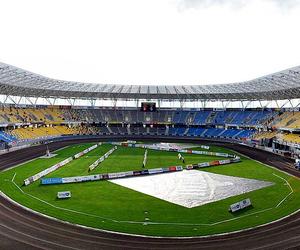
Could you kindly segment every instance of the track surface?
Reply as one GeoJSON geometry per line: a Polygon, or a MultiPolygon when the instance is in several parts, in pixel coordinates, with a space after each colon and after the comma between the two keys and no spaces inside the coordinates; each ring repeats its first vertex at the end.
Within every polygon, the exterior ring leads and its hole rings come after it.
{"type": "MultiPolygon", "coordinates": [[[[150,249],[248,249],[300,249],[300,213],[297,213],[281,221],[269,225],[238,233],[220,236],[205,238],[176,239],[164,238],[151,238],[130,236],[104,232],[87,229],[64,223],[34,214],[0,197],[0,249],[150,249]]],[[[292,161],[276,155],[244,146],[233,144],[217,142],[211,142],[215,145],[229,148],[255,159],[300,177],[300,173],[292,168],[292,161]]],[[[0,156],[0,171],[37,157],[43,155],[45,151],[45,145],[30,147],[0,156]]],[[[49,144],[50,151],[72,144],[77,143],[80,141],[66,141],[64,142],[57,142],[49,144]]],[[[87,142],[81,139],[81,142],[87,142]]]]}

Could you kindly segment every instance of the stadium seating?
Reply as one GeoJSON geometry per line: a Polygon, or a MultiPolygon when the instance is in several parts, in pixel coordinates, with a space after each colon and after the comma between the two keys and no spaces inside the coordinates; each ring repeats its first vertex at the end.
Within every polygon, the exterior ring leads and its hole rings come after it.
{"type": "Polygon", "coordinates": [[[255,130],[242,130],[242,131],[234,136],[236,138],[242,139],[249,138],[254,134],[255,134],[255,130]]]}
{"type": "Polygon", "coordinates": [[[196,125],[205,125],[207,120],[211,113],[211,111],[199,111],[201,112],[196,112],[194,119],[194,122],[192,122],[196,125]]]}
{"type": "Polygon", "coordinates": [[[1,141],[0,139],[0,150],[4,150],[6,147],[6,143],[2,142],[1,141]]]}
{"type": "Polygon", "coordinates": [[[241,130],[237,129],[228,129],[224,131],[221,135],[221,137],[226,138],[235,138],[240,132],[241,134],[241,130]]]}
{"type": "MultiPolygon", "coordinates": [[[[35,108],[31,107],[24,108],[19,108],[10,106],[12,107],[2,107],[0,110],[0,124],[27,124],[31,123],[54,124],[59,124],[67,122],[103,123],[110,123],[114,124],[119,123],[151,123],[156,124],[160,123],[165,124],[171,123],[176,124],[205,125],[205,124],[220,125],[230,124],[255,126],[261,124],[275,113],[270,111],[260,111],[252,110],[240,111],[236,110],[230,111],[217,111],[203,110],[197,111],[175,110],[160,110],[156,112],[143,112],[137,109],[104,109],[98,108],[94,109],[80,108],[60,108],[52,106],[39,107],[35,108]]],[[[299,112],[295,118],[296,120],[300,118],[299,112]]],[[[294,124],[300,126],[300,123],[294,124]]],[[[289,119],[290,117],[285,118],[289,119]]]]}
{"type": "Polygon", "coordinates": [[[300,112],[285,112],[279,116],[272,122],[272,126],[278,128],[289,128],[300,129],[300,112]]]}
{"type": "Polygon", "coordinates": [[[77,131],[71,128],[64,126],[55,126],[51,127],[40,127],[36,128],[32,127],[20,128],[14,129],[11,133],[14,137],[19,139],[20,140],[34,139],[41,138],[58,136],[65,135],[77,134],[77,131]]]}
{"type": "Polygon", "coordinates": [[[5,143],[10,143],[17,140],[17,138],[9,134],[2,131],[0,131],[0,141],[7,142],[5,143]]]}
{"type": "Polygon", "coordinates": [[[224,132],[224,129],[213,128],[210,128],[206,129],[202,135],[204,137],[216,137],[220,136],[221,133],[224,132]]]}
{"type": "Polygon", "coordinates": [[[254,139],[258,140],[263,139],[269,139],[275,137],[277,133],[276,131],[270,132],[263,131],[258,133],[257,132],[254,136],[254,139]]]}
{"type": "Polygon", "coordinates": [[[287,133],[283,132],[281,133],[277,133],[276,136],[277,139],[287,142],[296,143],[294,144],[299,144],[300,142],[300,136],[299,134],[287,133]]]}
{"type": "MultiPolygon", "coordinates": [[[[160,109],[155,112],[143,112],[138,109],[130,108],[90,108],[47,106],[29,107],[6,106],[0,108],[0,125],[8,127],[6,135],[1,137],[0,140],[9,143],[15,140],[26,140],[76,134],[83,135],[107,135],[112,134],[116,135],[120,134],[145,135],[159,135],[184,136],[210,138],[232,138],[237,139],[254,138],[258,140],[261,138],[274,137],[266,133],[261,134],[256,132],[254,128],[265,126],[296,128],[300,127],[300,112],[284,112],[279,115],[278,112],[267,110],[240,110],[236,109],[224,110],[205,110],[160,109]],[[228,126],[232,128],[225,129],[228,126]],[[126,124],[130,124],[129,128],[126,124]]],[[[285,140],[295,140],[295,136],[286,136],[285,140]]]]}
{"type": "Polygon", "coordinates": [[[176,135],[183,136],[186,129],[185,127],[171,127],[169,130],[169,135],[176,135]]]}

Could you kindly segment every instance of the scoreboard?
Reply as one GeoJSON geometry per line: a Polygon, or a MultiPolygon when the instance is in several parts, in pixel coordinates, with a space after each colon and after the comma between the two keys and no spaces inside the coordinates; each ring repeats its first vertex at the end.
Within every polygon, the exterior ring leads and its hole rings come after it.
{"type": "Polygon", "coordinates": [[[146,112],[155,112],[156,110],[156,103],[154,102],[142,102],[141,105],[141,111],[146,112]]]}

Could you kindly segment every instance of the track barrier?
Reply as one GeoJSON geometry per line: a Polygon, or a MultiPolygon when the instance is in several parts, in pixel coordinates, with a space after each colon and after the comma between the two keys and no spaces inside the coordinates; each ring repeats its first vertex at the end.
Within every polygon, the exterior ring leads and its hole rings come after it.
{"type": "Polygon", "coordinates": [[[91,151],[98,147],[98,146],[102,144],[103,143],[98,143],[86,149],[81,152],[76,154],[72,157],[70,157],[48,168],[28,178],[24,180],[24,185],[26,186],[32,183],[46,175],[64,166],[69,163],[75,159],[77,159],[91,151]]]}
{"type": "Polygon", "coordinates": [[[143,163],[142,167],[145,168],[147,161],[147,154],[148,152],[146,148],[144,155],[143,163]]]}
{"type": "Polygon", "coordinates": [[[93,170],[102,162],[112,154],[117,148],[117,146],[114,147],[107,152],[92,164],[90,165],[88,170],[89,172],[93,170]]]}

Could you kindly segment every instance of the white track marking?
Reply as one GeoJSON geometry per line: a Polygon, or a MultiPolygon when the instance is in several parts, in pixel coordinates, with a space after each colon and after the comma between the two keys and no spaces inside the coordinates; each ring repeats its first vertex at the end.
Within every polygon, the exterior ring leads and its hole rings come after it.
{"type": "MultiPolygon", "coordinates": [[[[13,233],[20,234],[29,238],[33,239],[33,240],[47,243],[51,245],[54,245],[58,247],[72,249],[80,249],[78,248],[71,247],[64,245],[60,244],[55,242],[46,240],[44,239],[38,238],[29,234],[19,231],[18,231],[13,228],[5,226],[7,225],[1,224],[0,226],[4,227],[7,231],[8,230],[15,232],[13,233]]],[[[11,238],[15,239],[11,234],[10,237],[11,238]]],[[[30,242],[29,244],[31,244],[30,242]]]]}
{"type": "MultiPolygon", "coordinates": [[[[7,171],[15,168],[28,163],[38,159],[40,159],[40,157],[37,157],[26,161],[10,167],[3,170],[2,171],[2,172],[6,172],[7,171]]],[[[71,145],[67,146],[57,149],[54,151],[52,152],[57,152],[64,149],[68,147],[71,147],[69,146],[71,145]]]]}

